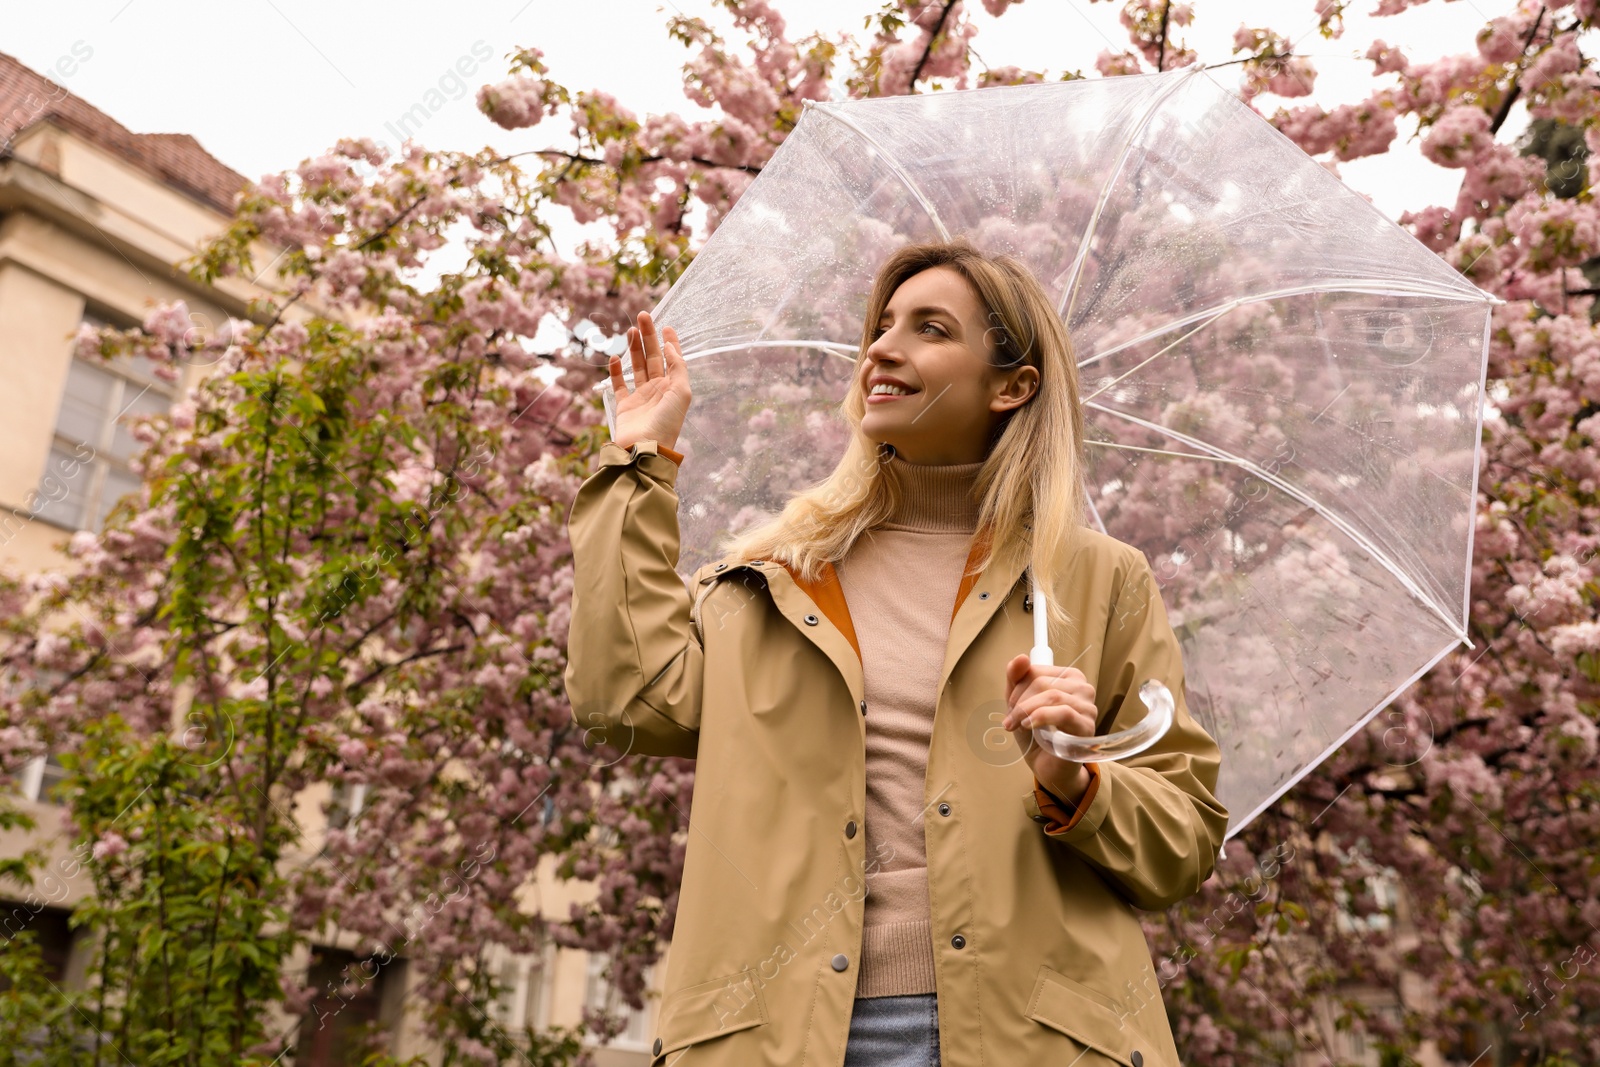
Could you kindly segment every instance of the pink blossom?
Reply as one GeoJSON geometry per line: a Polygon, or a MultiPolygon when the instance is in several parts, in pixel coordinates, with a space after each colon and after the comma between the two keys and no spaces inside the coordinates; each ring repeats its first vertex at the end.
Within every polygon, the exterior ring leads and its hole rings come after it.
{"type": "Polygon", "coordinates": [[[1274,124],[1309,154],[1315,155],[1332,150],[1337,160],[1347,161],[1387,151],[1397,132],[1392,109],[1370,102],[1361,106],[1342,105],[1330,113],[1315,105],[1276,113],[1273,118],[1274,124]]]}
{"type": "Polygon", "coordinates": [[[1574,713],[1566,718],[1555,733],[1555,743],[1559,753],[1570,753],[1574,763],[1580,766],[1592,765],[1600,748],[1600,728],[1593,720],[1581,713],[1574,713]]]}
{"type": "Polygon", "coordinates": [[[1523,156],[1507,145],[1491,144],[1466,167],[1462,187],[1458,196],[1457,209],[1462,217],[1483,217],[1506,203],[1524,196],[1543,182],[1545,164],[1538,157],[1523,156]]]}
{"type": "Polygon", "coordinates": [[[175,349],[188,346],[188,338],[194,335],[195,323],[184,301],[179,300],[173,303],[160,305],[149,313],[143,323],[143,330],[163,344],[175,349]]]}
{"type": "Polygon", "coordinates": [[[1600,623],[1592,621],[1582,622],[1558,626],[1549,631],[1549,639],[1553,649],[1558,655],[1575,657],[1581,653],[1588,653],[1600,652],[1600,623]]]}
{"type": "Polygon", "coordinates": [[[555,111],[557,106],[549,83],[537,77],[519,76],[479,89],[476,99],[478,108],[497,124],[508,129],[528,128],[536,125],[555,111]]]}
{"type": "Polygon", "coordinates": [[[1582,203],[1574,199],[1521,200],[1506,212],[1506,225],[1525,249],[1530,265],[1543,270],[1564,266],[1576,266],[1600,252],[1600,211],[1593,201],[1582,203]]]}
{"type": "Polygon", "coordinates": [[[1396,73],[1404,73],[1408,70],[1409,62],[1399,48],[1387,44],[1381,40],[1374,40],[1364,57],[1375,62],[1375,74],[1396,73]]]}
{"type": "Polygon", "coordinates": [[[1523,55],[1523,44],[1531,27],[1530,21],[1522,11],[1510,15],[1490,19],[1488,24],[1477,33],[1477,45],[1479,52],[1486,61],[1497,63],[1507,63],[1523,55]]]}
{"type": "Polygon", "coordinates": [[[1569,34],[1561,36],[1540,52],[1524,73],[1524,80],[1537,91],[1560,76],[1583,70],[1583,58],[1579,51],[1578,38],[1574,35],[1569,34]]]}
{"type": "Polygon", "coordinates": [[[31,758],[35,753],[35,742],[16,726],[7,726],[0,729],[0,768],[14,768],[20,761],[19,752],[23,758],[31,758]]]}
{"type": "Polygon", "coordinates": [[[1096,57],[1095,68],[1100,74],[1107,77],[1141,73],[1138,56],[1130,52],[1114,52],[1103,49],[1096,57]]]}
{"type": "Polygon", "coordinates": [[[1446,787],[1463,808],[1469,808],[1473,802],[1493,809],[1500,805],[1503,787],[1478,754],[1467,752],[1452,757],[1423,761],[1424,772],[1430,782],[1446,787]]]}
{"type": "Polygon", "coordinates": [[[1297,55],[1279,60],[1269,60],[1264,64],[1270,75],[1265,84],[1267,91],[1283,97],[1295,97],[1311,95],[1317,74],[1309,59],[1297,55]]]}
{"type": "Polygon", "coordinates": [[[102,353],[100,330],[87,323],[80,325],[74,337],[74,354],[76,358],[93,361],[102,353]]]}
{"type": "Polygon", "coordinates": [[[1449,107],[1429,129],[1422,143],[1422,151],[1427,158],[1441,166],[1458,167],[1466,165],[1493,143],[1489,116],[1480,108],[1469,104],[1449,107]]]}
{"type": "Polygon", "coordinates": [[[1341,36],[1343,32],[1342,11],[1343,5],[1340,0],[1316,0],[1314,10],[1318,17],[1320,26],[1328,37],[1335,39],[1341,36]]]}
{"type": "Polygon", "coordinates": [[[104,861],[113,859],[127,851],[129,846],[127,840],[114,831],[108,830],[99,838],[95,842],[92,848],[92,855],[96,861],[104,861]]]}
{"type": "Polygon", "coordinates": [[[1454,222],[1450,212],[1445,208],[1434,206],[1418,212],[1404,212],[1398,221],[1402,225],[1411,227],[1417,238],[1435,251],[1442,252],[1457,240],[1459,235],[1459,225],[1454,222]]]}

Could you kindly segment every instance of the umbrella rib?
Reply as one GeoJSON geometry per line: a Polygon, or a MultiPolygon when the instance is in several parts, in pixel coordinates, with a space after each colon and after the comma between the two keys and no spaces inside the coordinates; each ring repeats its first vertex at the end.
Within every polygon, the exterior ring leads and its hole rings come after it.
{"type": "Polygon", "coordinates": [[[1202,319],[1212,318],[1245,305],[1321,292],[1336,293],[1350,292],[1378,295],[1423,296],[1469,303],[1492,303],[1489,299],[1456,292],[1425,287],[1402,287],[1394,283],[1363,279],[1330,279],[1318,283],[1280,289],[1238,298],[1191,313],[1091,356],[1079,363],[1079,369],[1202,319]]]}
{"type": "Polygon", "coordinates": [[[1084,399],[1085,402],[1091,400],[1149,364],[1209,325],[1232,308],[1223,307],[1210,317],[1200,322],[1186,333],[1178,337],[1145,359],[1115,378],[1105,383],[1084,399]]]}
{"type": "Polygon", "coordinates": [[[1103,534],[1109,535],[1098,509],[1094,504],[1093,499],[1086,499],[1086,504],[1097,528],[1103,534]]]}
{"type": "Polygon", "coordinates": [[[1231,459],[1244,469],[1316,512],[1386,569],[1419,601],[1442,620],[1450,632],[1467,641],[1466,631],[1423,591],[1417,583],[1384,552],[1345,520],[1298,488],[1246,458],[1233,456],[1202,441],[1172,429],[1096,402],[1088,402],[1085,406],[1169,437],[1217,459],[1231,459]]]}
{"type": "MultiPolygon", "coordinates": [[[[859,353],[856,347],[841,343],[818,340],[768,340],[738,342],[684,353],[684,361],[734,351],[740,351],[756,348],[815,348],[853,361],[859,353]]],[[[593,391],[603,391],[611,386],[608,378],[593,386],[593,391]]],[[[626,384],[632,382],[633,375],[630,367],[622,376],[626,384]]]]}
{"type": "Polygon", "coordinates": [[[737,342],[686,353],[685,360],[753,348],[812,348],[821,349],[830,354],[844,356],[853,359],[858,355],[858,347],[837,342],[804,339],[794,340],[776,340],[737,342]]]}
{"type": "Polygon", "coordinates": [[[1114,185],[1125,167],[1134,145],[1163,103],[1195,74],[1204,68],[1203,64],[1193,64],[1154,97],[1127,138],[1098,195],[1095,206],[1087,223],[1061,296],[1058,313],[1065,323],[1076,300],[1078,284],[1096,228],[1109,200],[1114,185]]]}
{"type": "Polygon", "coordinates": [[[936,208],[911,177],[890,152],[869,133],[850,118],[826,103],[812,102],[814,110],[820,111],[854,132],[879,154],[889,168],[925,210],[942,240],[948,241],[952,238],[942,221],[936,208]]]}
{"type": "MultiPolygon", "coordinates": [[[[1486,385],[1493,325],[1493,316],[1485,316],[1482,344],[1482,352],[1477,383],[1476,424],[1475,442],[1483,442],[1483,427],[1486,396],[1486,385]]],[[[1464,618],[1470,618],[1472,570],[1476,521],[1470,521],[1466,524],[1467,535],[1466,572],[1464,582],[1462,609],[1464,618]]],[[[1477,502],[1481,463],[1474,463],[1472,469],[1471,501],[1477,502]]],[[[1469,648],[1474,647],[1469,638],[1467,644],[1469,648]]]]}
{"type": "Polygon", "coordinates": [[[1226,455],[1210,455],[1189,453],[1135,446],[1118,442],[1087,439],[1084,443],[1089,445],[1133,451],[1184,459],[1218,462],[1246,466],[1249,461],[1226,455]]]}

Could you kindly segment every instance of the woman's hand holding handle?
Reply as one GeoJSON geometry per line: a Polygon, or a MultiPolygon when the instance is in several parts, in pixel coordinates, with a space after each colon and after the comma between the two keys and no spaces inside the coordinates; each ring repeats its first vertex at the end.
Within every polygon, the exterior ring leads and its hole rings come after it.
{"type": "Polygon", "coordinates": [[[1078,737],[1094,737],[1097,721],[1094,685],[1076,668],[1034,664],[1028,654],[1020,654],[1009,661],[1006,671],[1007,711],[1001,725],[1016,736],[1027,763],[1039,782],[1054,794],[1075,805],[1089,786],[1090,773],[1083,763],[1062,759],[1033,740],[1032,728],[1046,725],[1078,737]]]}
{"type": "Polygon", "coordinates": [[[659,334],[648,312],[639,312],[637,325],[629,328],[627,333],[634,377],[632,390],[628,390],[623,379],[621,355],[613,356],[609,362],[610,383],[616,397],[614,442],[626,449],[643,440],[652,439],[662,446],[674,449],[692,399],[688,371],[674,330],[668,326],[659,334]]]}

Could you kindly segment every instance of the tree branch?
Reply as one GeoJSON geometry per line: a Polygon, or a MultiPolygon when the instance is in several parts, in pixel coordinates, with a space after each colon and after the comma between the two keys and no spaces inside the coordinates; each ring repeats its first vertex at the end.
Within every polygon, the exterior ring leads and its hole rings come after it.
{"type": "Polygon", "coordinates": [[[1158,38],[1158,51],[1157,72],[1163,69],[1165,51],[1168,33],[1168,24],[1170,9],[1170,0],[1168,0],[1163,6],[1158,38]]]}
{"type": "Polygon", "coordinates": [[[912,72],[908,83],[907,90],[911,90],[915,85],[925,64],[930,57],[934,45],[950,12],[955,5],[955,0],[950,0],[943,7],[930,35],[929,40],[912,72]]]}
{"type": "Polygon", "coordinates": [[[393,662],[380,664],[347,688],[353,690],[359,690],[389,671],[422,659],[463,651],[468,647],[464,643],[419,651],[393,662]]]}
{"type": "MultiPolygon", "coordinates": [[[[1491,136],[1495,135],[1508,116],[1513,105],[1520,95],[1522,69],[1518,73],[1511,86],[1492,119],[1489,131],[1491,136]]],[[[1533,26],[1522,44],[1522,51],[1526,51],[1540,28],[1545,11],[1542,5],[1533,26]]]]}
{"type": "Polygon", "coordinates": [[[384,226],[370,234],[364,239],[354,246],[353,250],[358,252],[364,250],[391,233],[402,222],[427,200],[427,196],[419,196],[413,202],[397,215],[390,219],[384,226]]]}
{"type": "MultiPolygon", "coordinates": [[[[605,160],[580,155],[560,150],[548,149],[531,153],[543,156],[553,156],[566,159],[574,163],[598,166],[610,166],[605,160]]],[[[697,156],[691,156],[688,161],[707,167],[737,170],[758,175],[763,169],[759,166],[722,163],[697,156]]],[[[640,157],[639,163],[669,161],[669,157],[661,155],[640,157]]]]}

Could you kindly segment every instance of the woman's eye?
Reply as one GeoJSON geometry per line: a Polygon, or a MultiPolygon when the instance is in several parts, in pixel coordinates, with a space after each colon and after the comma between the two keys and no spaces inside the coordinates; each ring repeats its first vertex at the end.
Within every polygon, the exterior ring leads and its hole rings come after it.
{"type": "MultiPolygon", "coordinates": [[[[947,333],[942,326],[932,322],[926,322],[919,330],[919,332],[930,327],[934,328],[939,336],[946,336],[947,333]]],[[[873,340],[887,332],[885,328],[881,327],[877,327],[872,330],[870,335],[873,340]]]]}

